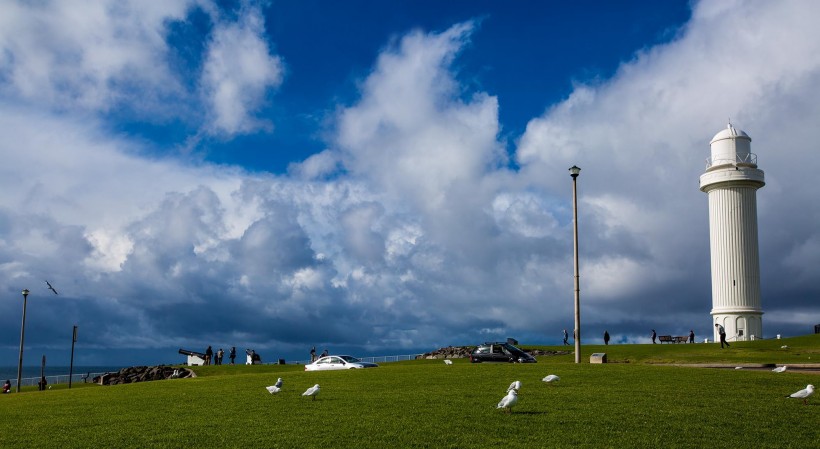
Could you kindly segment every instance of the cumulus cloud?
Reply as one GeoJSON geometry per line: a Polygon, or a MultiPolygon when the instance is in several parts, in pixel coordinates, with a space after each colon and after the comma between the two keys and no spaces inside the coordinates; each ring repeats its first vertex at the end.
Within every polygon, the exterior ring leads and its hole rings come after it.
{"type": "MultiPolygon", "coordinates": [[[[291,165],[287,174],[248,173],[238,168],[143,157],[145,144],[111,132],[97,113],[106,109],[105,95],[125,103],[129,90],[115,88],[132,63],[159,66],[153,74],[132,73],[147,99],[176,89],[174,73],[164,63],[163,20],[184,20],[191,4],[146,8],[107,5],[106,14],[118,11],[149,37],[146,51],[99,66],[86,62],[52,77],[36,76],[64,55],[85,55],[96,32],[120,35],[107,23],[48,45],[68,48],[27,56],[36,33],[4,25],[41,22],[55,13],[36,4],[8,3],[1,15],[0,125],[5,137],[0,144],[0,276],[6,297],[19,296],[18,285],[29,286],[33,299],[47,292],[41,279],[49,278],[61,292],[61,301],[32,309],[33,338],[45,345],[58,340],[47,328],[60,328],[70,318],[94,336],[99,349],[201,347],[203,342],[285,352],[320,344],[371,351],[424,348],[514,336],[526,342],[559,341],[561,329],[572,327],[572,230],[570,165],[579,164],[582,317],[586,336],[605,328],[620,341],[645,341],[640,329],[708,333],[710,301],[706,195],[697,190],[710,137],[731,120],[750,134],[768,185],[758,192],[765,333],[785,333],[816,313],[817,287],[809,281],[817,241],[818,187],[807,181],[819,168],[812,144],[818,140],[820,61],[810,57],[819,50],[809,2],[697,2],[691,20],[671,42],[636,53],[610,80],[579,85],[565,101],[546,107],[514,144],[515,170],[509,168],[497,112],[504,99],[463,87],[456,69],[460,53],[471,50],[472,22],[457,24],[443,31],[411,31],[385,47],[359,85],[359,98],[338,106],[325,151],[291,165]],[[77,114],[61,114],[68,104],[77,114]]],[[[259,9],[245,4],[232,19],[202,5],[214,22],[204,51],[199,100],[214,107],[200,129],[225,138],[268,126],[256,116],[268,91],[282,83],[282,60],[272,54],[259,9]]],[[[2,351],[15,352],[17,316],[0,315],[2,351]]]]}
{"type": "Polygon", "coordinates": [[[166,63],[168,48],[165,38],[167,21],[182,20],[192,3],[187,1],[153,2],[104,0],[88,2],[62,1],[27,2],[14,0],[0,5],[0,90],[6,98],[15,98],[47,109],[62,110],[109,110],[116,107],[124,107],[141,112],[161,113],[157,105],[164,98],[179,96],[182,87],[166,63]]]}
{"type": "Polygon", "coordinates": [[[218,21],[215,25],[208,47],[201,80],[202,88],[211,109],[210,124],[206,129],[208,133],[219,135],[241,134],[270,127],[270,123],[255,118],[253,114],[264,102],[268,90],[277,87],[281,84],[284,70],[281,58],[272,54],[265,36],[264,19],[258,7],[244,4],[236,21],[218,21]]]}

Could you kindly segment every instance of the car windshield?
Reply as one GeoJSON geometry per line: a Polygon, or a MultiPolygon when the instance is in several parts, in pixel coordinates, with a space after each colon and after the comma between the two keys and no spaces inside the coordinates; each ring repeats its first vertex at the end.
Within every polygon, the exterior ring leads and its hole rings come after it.
{"type": "Polygon", "coordinates": [[[340,356],[342,359],[349,363],[359,363],[360,361],[360,360],[354,357],[350,356],[340,356]]]}

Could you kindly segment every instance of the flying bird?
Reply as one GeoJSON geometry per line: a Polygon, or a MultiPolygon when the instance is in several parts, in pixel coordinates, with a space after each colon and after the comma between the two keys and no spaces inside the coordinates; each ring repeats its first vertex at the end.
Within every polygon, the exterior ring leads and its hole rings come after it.
{"type": "Polygon", "coordinates": [[[521,382],[516,380],[517,381],[512,382],[508,388],[507,390],[508,392],[514,390],[517,392],[520,390],[521,386],[521,382]]]}
{"type": "Polygon", "coordinates": [[[511,413],[511,408],[518,403],[518,398],[516,390],[511,389],[507,394],[497,405],[497,409],[505,409],[509,413],[511,413]]]}
{"type": "Polygon", "coordinates": [[[444,363],[447,365],[452,365],[453,363],[452,361],[448,359],[444,359],[444,363]]]}
{"type": "Polygon", "coordinates": [[[58,295],[58,293],[54,287],[48,282],[50,281],[45,280],[46,285],[47,283],[47,288],[52,291],[55,295],[58,295]]]}
{"type": "Polygon", "coordinates": [[[786,371],[787,370],[787,366],[784,365],[784,366],[777,367],[772,370],[773,372],[777,373],[781,373],[786,371]]]}
{"type": "Polygon", "coordinates": [[[803,399],[805,405],[807,405],[807,398],[814,394],[814,386],[809,383],[806,388],[796,392],[786,397],[794,398],[803,399]]]}
{"type": "Polygon", "coordinates": [[[303,396],[311,396],[314,401],[316,396],[320,391],[320,388],[319,384],[315,384],[314,386],[307,389],[302,395],[303,396]]]}
{"type": "Polygon", "coordinates": [[[550,374],[543,378],[541,381],[549,383],[556,382],[561,379],[560,378],[559,376],[552,374],[550,374]]]}
{"type": "Polygon", "coordinates": [[[265,387],[270,394],[275,394],[281,391],[281,388],[274,385],[272,386],[265,387]]]}

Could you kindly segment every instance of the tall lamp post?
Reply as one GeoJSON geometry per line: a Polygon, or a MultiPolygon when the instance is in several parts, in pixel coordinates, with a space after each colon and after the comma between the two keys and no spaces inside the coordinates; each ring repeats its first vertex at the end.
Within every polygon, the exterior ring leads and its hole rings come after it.
{"type": "Polygon", "coordinates": [[[26,311],[27,297],[29,294],[29,289],[23,289],[22,292],[24,298],[22,319],[21,332],[20,346],[18,367],[17,382],[16,390],[18,393],[20,392],[22,376],[22,366],[23,358],[24,338],[25,331],[26,311]]]}
{"type": "Polygon", "coordinates": [[[581,359],[580,346],[581,335],[580,322],[580,302],[579,297],[580,293],[579,282],[578,243],[578,227],[577,204],[577,177],[579,176],[581,169],[574,165],[569,169],[573,182],[573,214],[574,236],[574,305],[575,313],[574,317],[575,323],[574,341],[575,345],[575,363],[579,364],[581,359]]]}

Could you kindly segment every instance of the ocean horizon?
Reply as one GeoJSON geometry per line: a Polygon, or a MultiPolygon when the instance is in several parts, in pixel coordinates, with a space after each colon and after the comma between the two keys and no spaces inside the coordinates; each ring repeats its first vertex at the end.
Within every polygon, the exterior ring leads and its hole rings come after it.
{"type": "MultiPolygon", "coordinates": [[[[74,383],[82,376],[89,373],[94,374],[109,372],[116,372],[126,366],[112,366],[73,366],[74,383]]],[[[67,383],[67,377],[70,371],[70,366],[50,366],[46,365],[44,373],[51,384],[51,377],[58,376],[66,376],[65,383],[67,383]]],[[[0,382],[5,382],[6,379],[11,380],[12,384],[16,384],[18,366],[0,366],[0,382]]],[[[38,366],[23,366],[21,379],[39,378],[41,374],[41,368],[38,366]]]]}

